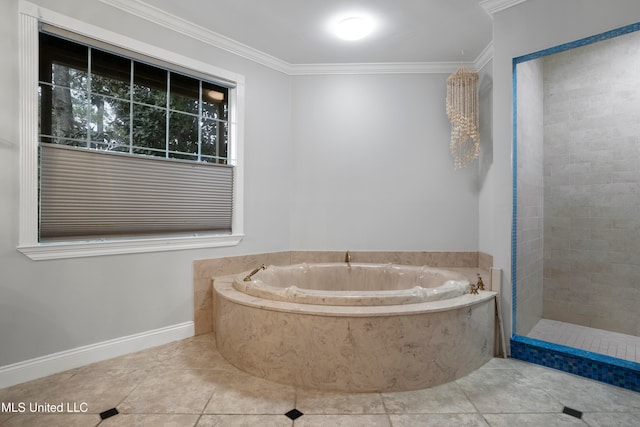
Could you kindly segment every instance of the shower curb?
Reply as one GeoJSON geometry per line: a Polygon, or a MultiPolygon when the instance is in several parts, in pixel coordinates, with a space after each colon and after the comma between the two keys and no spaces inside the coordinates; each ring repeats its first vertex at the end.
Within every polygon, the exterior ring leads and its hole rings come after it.
{"type": "Polygon", "coordinates": [[[559,370],[640,393],[640,363],[633,362],[569,347],[515,335],[510,340],[512,358],[559,370]]]}

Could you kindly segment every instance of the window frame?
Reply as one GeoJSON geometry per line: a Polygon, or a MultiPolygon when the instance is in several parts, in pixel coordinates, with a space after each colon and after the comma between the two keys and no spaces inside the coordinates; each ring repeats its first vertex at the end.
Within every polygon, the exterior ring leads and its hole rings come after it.
{"type": "Polygon", "coordinates": [[[17,250],[34,260],[69,258],[118,254],[141,253],[232,246],[239,244],[243,237],[243,206],[244,100],[244,76],[208,64],[75,19],[24,1],[19,4],[19,43],[20,149],[19,238],[17,250]],[[231,233],[202,233],[180,236],[128,237],[90,241],[64,241],[47,243],[39,242],[38,237],[38,68],[39,59],[38,52],[39,28],[41,22],[142,55],[152,57],[169,64],[175,64],[179,68],[189,68],[200,74],[208,75],[215,79],[222,79],[235,83],[235,88],[230,90],[228,163],[234,166],[232,229],[231,233]]]}

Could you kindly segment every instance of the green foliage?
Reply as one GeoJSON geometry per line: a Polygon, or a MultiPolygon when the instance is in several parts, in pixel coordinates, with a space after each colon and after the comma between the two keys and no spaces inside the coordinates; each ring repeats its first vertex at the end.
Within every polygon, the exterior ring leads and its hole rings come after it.
{"type": "MultiPolygon", "coordinates": [[[[83,146],[110,151],[131,152],[139,154],[197,160],[199,150],[203,156],[226,156],[226,146],[227,130],[226,121],[219,121],[227,115],[227,102],[201,102],[196,91],[181,93],[177,90],[169,95],[170,109],[167,109],[167,96],[166,83],[160,82],[155,84],[131,83],[130,77],[124,72],[117,73],[119,78],[106,75],[90,74],[80,69],[53,65],[53,85],[41,84],[41,99],[51,98],[51,129],[41,129],[41,134],[55,136],[58,143],[83,146]],[[203,117],[198,118],[202,107],[203,117]],[[91,91],[87,90],[89,80],[91,91]]],[[[43,101],[41,115],[48,114],[44,110],[48,104],[43,101]]]]}

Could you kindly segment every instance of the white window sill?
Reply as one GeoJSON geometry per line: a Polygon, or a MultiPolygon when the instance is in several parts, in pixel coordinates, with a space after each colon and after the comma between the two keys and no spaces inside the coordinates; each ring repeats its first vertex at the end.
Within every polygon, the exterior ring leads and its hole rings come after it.
{"type": "Polygon", "coordinates": [[[40,243],[41,244],[20,246],[17,250],[33,260],[46,260],[110,255],[154,252],[234,246],[238,245],[242,239],[243,235],[193,235],[189,236],[139,239],[72,242],[40,243]]]}

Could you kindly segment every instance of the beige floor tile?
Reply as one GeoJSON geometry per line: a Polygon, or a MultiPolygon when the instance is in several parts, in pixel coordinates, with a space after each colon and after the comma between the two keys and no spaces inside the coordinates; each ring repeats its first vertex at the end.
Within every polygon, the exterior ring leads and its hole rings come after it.
{"type": "Polygon", "coordinates": [[[620,427],[636,427],[640,426],[640,413],[632,414],[634,413],[585,413],[582,418],[590,427],[607,427],[611,426],[620,427]]]}
{"type": "Polygon", "coordinates": [[[160,347],[156,352],[155,361],[162,367],[173,369],[237,369],[223,358],[217,349],[214,334],[206,334],[193,337],[179,342],[173,343],[160,347]]]}
{"type": "Polygon", "coordinates": [[[140,370],[97,370],[91,371],[87,370],[78,373],[63,382],[57,387],[51,389],[47,399],[51,402],[67,402],[78,405],[85,403],[89,413],[97,414],[117,406],[122,400],[126,398],[147,375],[147,372],[140,370]]]}
{"type": "Polygon", "coordinates": [[[476,427],[527,426],[544,427],[582,425],[628,427],[640,425],[640,394],[550,369],[511,359],[493,359],[481,368],[459,380],[428,389],[405,392],[381,393],[341,393],[301,389],[275,383],[246,374],[225,361],[216,349],[214,335],[206,334],[105,361],[0,390],[0,400],[5,406],[9,403],[86,403],[89,414],[13,414],[0,412],[0,427],[59,426],[201,426],[264,426],[269,427],[340,426],[355,427],[396,426],[463,426],[476,427]],[[584,412],[583,421],[562,413],[563,405],[584,412]],[[118,408],[119,414],[101,422],[98,413],[114,407],[118,408]],[[305,414],[293,421],[283,415],[295,407],[305,414]]]}
{"type": "Polygon", "coordinates": [[[92,414],[18,414],[3,423],[1,427],[90,427],[97,426],[101,421],[98,415],[92,414]]]}
{"type": "Polygon", "coordinates": [[[14,416],[14,414],[8,413],[2,413],[4,414],[0,414],[0,425],[1,425],[6,421],[10,419],[10,418],[14,416]]]}
{"type": "Polygon", "coordinates": [[[91,370],[98,369],[102,370],[119,369],[127,369],[131,370],[144,368],[145,369],[153,368],[159,365],[159,361],[157,359],[157,354],[159,349],[164,346],[159,346],[113,358],[91,364],[77,369],[82,370],[91,370]]]}
{"type": "Polygon", "coordinates": [[[391,422],[394,427],[476,427],[490,427],[480,414],[408,414],[406,415],[390,415],[391,422]]]}
{"type": "Polygon", "coordinates": [[[197,427],[274,427],[290,427],[293,425],[293,421],[283,415],[203,415],[198,422],[197,427]]]}
{"type": "Polygon", "coordinates": [[[70,406],[72,410],[82,405],[90,414],[98,414],[115,406],[132,392],[145,373],[140,371],[119,370],[81,369],[15,386],[0,392],[0,401],[5,402],[10,401],[23,403],[28,409],[30,405],[48,403],[56,405],[62,403],[66,406],[70,406]]]}
{"type": "Polygon", "coordinates": [[[519,370],[529,365],[528,363],[515,359],[510,358],[506,358],[494,357],[481,367],[479,369],[483,370],[488,369],[510,369],[519,370]]]}
{"type": "Polygon", "coordinates": [[[283,414],[294,408],[295,402],[295,387],[283,385],[252,376],[241,372],[217,371],[213,388],[213,393],[204,413],[211,414],[283,414]]]}
{"type": "Polygon", "coordinates": [[[305,415],[295,420],[295,427],[390,427],[391,425],[388,415],[305,415]]]}
{"type": "Polygon", "coordinates": [[[378,393],[343,393],[304,389],[297,389],[296,408],[305,414],[385,414],[385,409],[381,395],[378,393]]]}
{"type": "Polygon", "coordinates": [[[81,371],[86,370],[139,369],[168,368],[175,369],[179,368],[192,369],[221,369],[219,365],[230,366],[217,350],[214,334],[209,333],[188,338],[110,359],[88,365],[78,369],[81,371]]]}
{"type": "Polygon", "coordinates": [[[101,422],[100,427],[129,427],[133,426],[138,427],[190,427],[195,426],[199,418],[199,415],[175,414],[118,414],[101,422]]]}
{"type": "Polygon", "coordinates": [[[460,386],[454,382],[426,389],[412,391],[383,393],[383,400],[388,413],[393,414],[416,413],[470,413],[477,412],[476,409],[469,400],[460,386]]]}
{"type": "Polygon", "coordinates": [[[579,419],[562,413],[553,413],[551,414],[485,414],[484,417],[491,427],[542,427],[585,427],[585,423],[579,419]]]}
{"type": "Polygon", "coordinates": [[[76,371],[67,371],[31,381],[19,384],[6,388],[0,390],[0,402],[16,402],[43,401],[48,398],[48,394],[52,388],[58,387],[66,380],[72,377],[76,371]]]}
{"type": "Polygon", "coordinates": [[[150,371],[149,377],[143,381],[139,385],[117,408],[121,413],[136,413],[140,414],[165,413],[200,414],[209,400],[219,376],[225,371],[205,370],[184,370],[158,370],[150,371]]]}
{"type": "Polygon", "coordinates": [[[640,394],[635,392],[581,377],[534,365],[530,365],[521,371],[527,377],[532,385],[544,390],[564,405],[583,412],[640,412],[640,394]]]}
{"type": "Polygon", "coordinates": [[[545,391],[537,387],[519,371],[508,369],[490,369],[485,370],[478,370],[454,382],[460,385],[471,402],[480,413],[528,413],[561,412],[563,407],[560,403],[545,391]]]}

